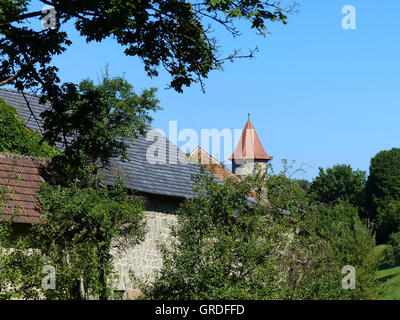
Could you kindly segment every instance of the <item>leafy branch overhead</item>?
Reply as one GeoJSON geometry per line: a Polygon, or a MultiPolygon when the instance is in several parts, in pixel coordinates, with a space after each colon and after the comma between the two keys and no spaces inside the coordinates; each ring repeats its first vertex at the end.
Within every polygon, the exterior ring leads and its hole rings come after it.
{"type": "Polygon", "coordinates": [[[97,86],[91,80],[84,80],[80,82],[79,86],[69,83],[61,86],[57,97],[51,100],[52,108],[44,111],[41,115],[44,120],[43,125],[43,139],[54,146],[59,146],[64,152],[52,159],[64,177],[73,180],[89,173],[95,173],[97,169],[109,164],[110,159],[115,158],[128,159],[128,146],[136,137],[145,133],[152,119],[149,113],[159,109],[159,102],[155,96],[156,88],[146,89],[139,95],[134,92],[133,86],[121,77],[112,78],[105,74],[97,86]]]}
{"type": "Polygon", "coordinates": [[[94,41],[99,42],[111,36],[123,49],[126,55],[140,57],[149,76],[157,76],[161,67],[171,75],[170,87],[181,93],[184,86],[189,86],[194,82],[200,83],[204,91],[203,81],[212,70],[220,69],[227,60],[252,56],[253,50],[249,55],[241,56],[238,49],[226,56],[222,56],[212,27],[222,25],[232,36],[238,36],[242,33],[238,25],[240,18],[248,21],[250,28],[255,29],[261,36],[268,33],[267,22],[287,22],[287,15],[294,12],[298,5],[294,2],[282,7],[279,1],[241,0],[208,0],[204,1],[164,0],[143,1],[137,0],[114,1],[108,0],[65,1],[61,0],[40,1],[42,5],[49,5],[55,8],[57,21],[55,29],[43,30],[34,30],[32,20],[43,18],[41,11],[32,10],[30,0],[1,0],[0,5],[0,85],[12,84],[19,90],[41,88],[43,94],[56,95],[53,86],[58,83],[57,67],[51,66],[53,56],[62,54],[71,43],[67,34],[62,27],[69,21],[73,21],[76,29],[88,42],[94,41]]]}

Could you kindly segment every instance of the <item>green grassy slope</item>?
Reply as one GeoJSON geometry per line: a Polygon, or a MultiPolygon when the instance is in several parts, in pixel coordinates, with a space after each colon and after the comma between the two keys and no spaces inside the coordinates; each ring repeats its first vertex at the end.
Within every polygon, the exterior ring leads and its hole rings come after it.
{"type": "Polygon", "coordinates": [[[379,282],[378,299],[383,300],[400,300],[400,266],[392,268],[381,270],[377,272],[377,278],[379,282]]]}
{"type": "MultiPolygon", "coordinates": [[[[379,270],[376,277],[379,283],[378,294],[378,299],[383,300],[400,300],[400,266],[379,270]]],[[[382,255],[386,245],[380,245],[375,248],[375,252],[378,256],[382,255]]]]}
{"type": "MultiPolygon", "coordinates": [[[[400,266],[397,267],[384,269],[378,271],[376,278],[379,284],[378,291],[378,300],[400,300],[400,266]]],[[[384,250],[385,250],[386,246],[387,245],[383,244],[375,247],[375,252],[378,257],[382,256],[384,250]]]]}

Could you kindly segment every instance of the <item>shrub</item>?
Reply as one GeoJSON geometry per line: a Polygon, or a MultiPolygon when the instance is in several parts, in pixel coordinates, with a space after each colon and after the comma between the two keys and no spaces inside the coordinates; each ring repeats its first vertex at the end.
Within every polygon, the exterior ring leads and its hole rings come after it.
{"type": "Polygon", "coordinates": [[[363,223],[358,216],[357,209],[345,201],[340,201],[334,207],[313,202],[296,181],[292,181],[283,174],[266,177],[250,177],[238,182],[229,181],[222,185],[206,174],[196,178],[195,197],[187,199],[178,210],[178,224],[173,232],[174,239],[170,245],[161,245],[164,263],[160,273],[155,275],[155,283],[139,283],[145,298],[157,299],[373,299],[376,295],[376,286],[375,275],[377,264],[376,257],[374,253],[375,241],[370,228],[363,223]],[[356,290],[343,290],[341,281],[343,277],[342,268],[347,265],[355,266],[356,272],[356,290]],[[269,202],[257,201],[263,199],[267,191],[269,202]],[[286,216],[287,211],[292,215],[286,216]]]}
{"type": "Polygon", "coordinates": [[[8,221],[0,223],[0,246],[4,248],[14,248],[6,255],[0,255],[0,289],[6,285],[12,283],[15,293],[24,298],[39,298],[37,290],[41,285],[41,270],[44,265],[51,265],[57,270],[56,289],[40,292],[47,299],[86,299],[90,297],[95,297],[102,299],[113,297],[114,282],[116,274],[113,265],[113,257],[110,252],[112,244],[121,250],[142,240],[144,235],[144,218],[142,205],[140,199],[128,197],[127,193],[119,184],[108,189],[80,188],[74,185],[69,187],[63,187],[44,184],[38,198],[43,208],[42,223],[32,225],[28,233],[14,240],[10,240],[14,234],[12,229],[7,226],[8,221]],[[25,255],[34,248],[33,254],[25,255]]]}
{"type": "Polygon", "coordinates": [[[5,152],[42,157],[51,157],[60,153],[57,150],[49,146],[49,144],[43,141],[41,135],[26,128],[23,122],[18,117],[15,109],[4,102],[0,99],[0,152],[5,152]]]}
{"type": "Polygon", "coordinates": [[[310,186],[310,192],[316,200],[325,203],[332,203],[339,200],[343,200],[347,201],[354,206],[363,206],[363,202],[364,190],[366,182],[366,174],[364,171],[354,170],[348,165],[336,165],[325,170],[323,168],[319,168],[319,174],[312,182],[310,186]]]}
{"type": "Polygon", "coordinates": [[[396,265],[400,265],[400,232],[396,232],[398,233],[393,233],[390,235],[389,242],[390,245],[393,249],[394,260],[396,265]]]}
{"type": "Polygon", "coordinates": [[[380,255],[379,260],[379,269],[385,269],[394,267],[396,263],[395,260],[393,247],[390,245],[386,245],[384,249],[380,255]]]}

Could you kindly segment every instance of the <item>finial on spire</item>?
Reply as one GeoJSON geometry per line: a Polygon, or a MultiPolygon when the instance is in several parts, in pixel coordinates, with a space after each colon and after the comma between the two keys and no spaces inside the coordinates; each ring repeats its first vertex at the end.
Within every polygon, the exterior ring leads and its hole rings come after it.
{"type": "Polygon", "coordinates": [[[250,113],[248,113],[248,121],[250,121],[250,113]]]}

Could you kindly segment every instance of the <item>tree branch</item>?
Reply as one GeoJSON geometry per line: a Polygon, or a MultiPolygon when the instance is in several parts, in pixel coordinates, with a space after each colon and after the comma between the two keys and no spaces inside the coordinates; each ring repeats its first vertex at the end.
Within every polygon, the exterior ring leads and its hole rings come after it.
{"type": "Polygon", "coordinates": [[[40,11],[36,11],[34,12],[28,13],[20,15],[19,17],[11,21],[10,22],[10,23],[19,21],[30,18],[40,16],[42,15],[42,12],[40,11]]]}
{"type": "Polygon", "coordinates": [[[22,69],[19,70],[19,71],[12,76],[0,82],[0,87],[9,84],[17,78],[18,78],[19,74],[20,74],[22,69]]]}

